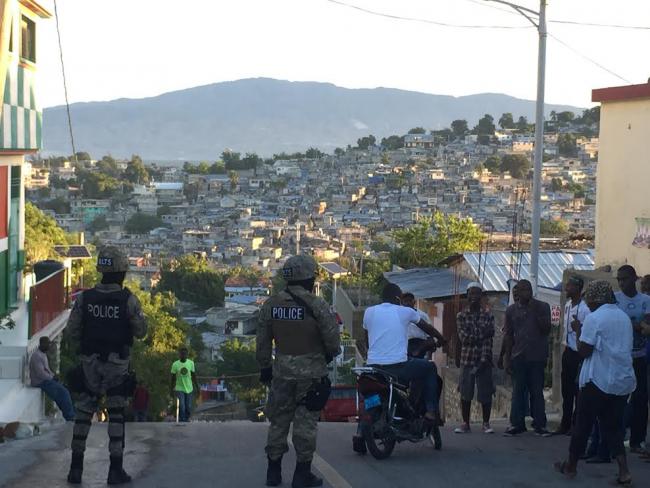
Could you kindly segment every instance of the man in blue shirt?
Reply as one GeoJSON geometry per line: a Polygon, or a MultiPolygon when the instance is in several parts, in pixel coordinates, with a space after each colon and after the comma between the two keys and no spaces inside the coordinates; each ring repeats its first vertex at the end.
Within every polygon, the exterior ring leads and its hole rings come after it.
{"type": "Polygon", "coordinates": [[[641,445],[646,440],[648,417],[648,372],[646,352],[647,338],[644,334],[644,330],[650,323],[650,296],[638,292],[636,285],[638,278],[635,268],[629,265],[624,265],[617,270],[617,279],[620,290],[615,295],[618,307],[628,315],[632,322],[634,333],[632,355],[637,387],[630,397],[629,404],[630,414],[630,451],[634,453],[644,453],[641,445]]]}

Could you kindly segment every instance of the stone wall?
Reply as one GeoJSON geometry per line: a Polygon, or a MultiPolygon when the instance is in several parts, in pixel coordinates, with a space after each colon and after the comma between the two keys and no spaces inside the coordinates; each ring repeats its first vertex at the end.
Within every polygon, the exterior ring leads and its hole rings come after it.
{"type": "MultiPolygon", "coordinates": [[[[441,399],[442,413],[447,422],[458,423],[462,421],[460,402],[460,394],[457,388],[461,369],[449,367],[440,369],[440,373],[443,378],[444,384],[443,396],[441,399]]],[[[493,398],[491,419],[509,418],[511,400],[511,389],[509,385],[497,385],[495,395],[493,398]]],[[[471,422],[482,422],[482,416],[481,405],[476,401],[472,401],[471,422]]]]}

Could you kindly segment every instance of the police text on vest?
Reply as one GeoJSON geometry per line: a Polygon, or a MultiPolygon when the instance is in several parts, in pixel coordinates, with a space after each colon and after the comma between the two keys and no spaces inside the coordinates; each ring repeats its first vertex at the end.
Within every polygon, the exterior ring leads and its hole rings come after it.
{"type": "Polygon", "coordinates": [[[304,320],[305,315],[305,311],[304,307],[282,306],[272,307],[272,318],[278,320],[304,320]]]}
{"type": "Polygon", "coordinates": [[[119,311],[120,307],[117,305],[108,305],[88,304],[88,310],[89,314],[96,318],[100,318],[119,319],[119,311]]]}

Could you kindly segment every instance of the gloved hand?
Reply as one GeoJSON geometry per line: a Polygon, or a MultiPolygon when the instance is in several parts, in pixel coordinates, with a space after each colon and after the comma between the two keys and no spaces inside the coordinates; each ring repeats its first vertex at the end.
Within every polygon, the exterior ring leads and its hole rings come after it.
{"type": "Polygon", "coordinates": [[[260,371],[260,377],[259,379],[260,383],[265,384],[267,385],[271,383],[273,375],[272,372],[272,367],[268,367],[266,368],[262,368],[260,371]]]}

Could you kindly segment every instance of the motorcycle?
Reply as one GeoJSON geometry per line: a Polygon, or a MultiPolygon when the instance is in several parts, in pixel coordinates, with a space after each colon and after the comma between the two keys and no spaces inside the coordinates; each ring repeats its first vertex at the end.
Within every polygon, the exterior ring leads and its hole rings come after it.
{"type": "MultiPolygon", "coordinates": [[[[425,419],[426,408],[423,399],[423,389],[420,382],[413,382],[409,385],[402,384],[398,377],[377,367],[368,366],[351,369],[357,376],[357,401],[363,398],[363,409],[359,410],[359,420],[358,433],[353,439],[353,450],[364,455],[367,449],[373,457],[380,460],[388,458],[392,453],[396,444],[404,441],[417,442],[428,440],[436,450],[441,450],[442,444],[439,422],[425,419]]],[[[442,390],[441,378],[439,376],[439,397],[442,390]]]]}

